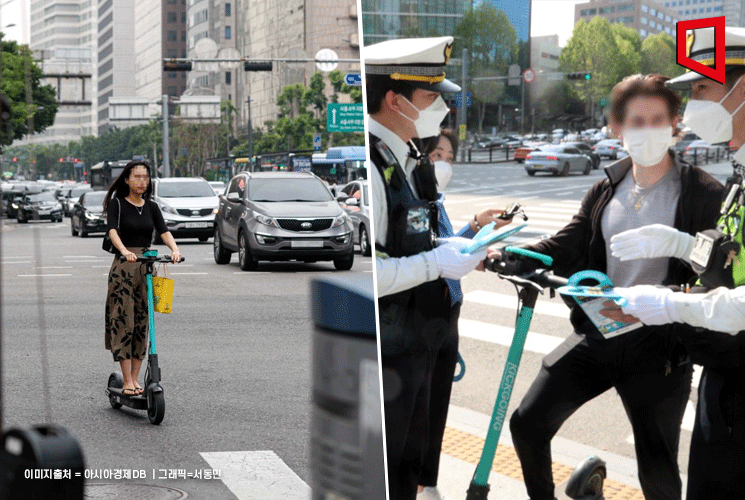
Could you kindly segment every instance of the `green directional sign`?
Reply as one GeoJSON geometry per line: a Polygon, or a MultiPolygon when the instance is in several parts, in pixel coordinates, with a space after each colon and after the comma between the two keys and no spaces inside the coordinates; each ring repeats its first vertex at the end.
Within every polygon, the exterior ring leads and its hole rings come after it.
{"type": "Polygon", "coordinates": [[[327,132],[359,132],[364,131],[363,107],[361,103],[329,103],[327,107],[327,132]]]}

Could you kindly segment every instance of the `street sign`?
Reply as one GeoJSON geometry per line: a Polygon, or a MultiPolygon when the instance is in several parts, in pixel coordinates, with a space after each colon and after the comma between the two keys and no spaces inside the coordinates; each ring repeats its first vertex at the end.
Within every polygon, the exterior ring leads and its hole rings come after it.
{"type": "Polygon", "coordinates": [[[321,150],[321,134],[317,132],[313,134],[313,148],[316,152],[321,150]]]}
{"type": "Polygon", "coordinates": [[[518,77],[510,78],[508,79],[507,84],[509,86],[517,86],[521,85],[521,79],[518,75],[518,77]]]}
{"type": "Polygon", "coordinates": [[[459,127],[459,140],[461,141],[465,141],[466,139],[466,135],[467,129],[465,124],[461,124],[459,127]]]}
{"type": "Polygon", "coordinates": [[[327,132],[357,132],[364,131],[363,107],[361,103],[329,103],[327,106],[327,132]]]}
{"type": "Polygon", "coordinates": [[[606,107],[609,105],[609,101],[608,98],[601,98],[600,100],[599,98],[598,105],[601,107],[606,107]]]}
{"type": "Polygon", "coordinates": [[[347,85],[352,86],[361,86],[362,84],[361,74],[357,73],[349,73],[345,75],[345,81],[347,85]]]}
{"type": "Polygon", "coordinates": [[[508,76],[513,78],[515,77],[519,77],[521,72],[521,70],[520,65],[516,64],[513,64],[509,66],[508,71],[508,76]]]}
{"type": "Polygon", "coordinates": [[[531,83],[533,82],[535,78],[535,74],[533,70],[529,68],[523,72],[523,80],[527,83],[531,83]]]}
{"type": "Polygon", "coordinates": [[[318,51],[315,56],[316,64],[317,68],[321,71],[325,72],[329,72],[335,70],[338,65],[338,60],[339,58],[336,52],[330,49],[325,48],[318,51]]]}
{"type": "MultiPolygon", "coordinates": [[[[462,105],[462,92],[458,92],[460,93],[455,94],[455,107],[459,109],[462,105]]],[[[467,92],[466,95],[466,107],[471,107],[472,103],[472,96],[471,92],[467,92]]]]}

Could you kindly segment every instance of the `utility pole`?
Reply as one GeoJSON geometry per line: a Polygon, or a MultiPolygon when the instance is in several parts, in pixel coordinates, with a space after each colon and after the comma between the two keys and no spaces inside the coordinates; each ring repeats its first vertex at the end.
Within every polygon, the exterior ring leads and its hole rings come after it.
{"type": "Polygon", "coordinates": [[[249,94],[246,98],[248,115],[247,126],[248,148],[248,152],[249,164],[253,155],[252,134],[251,106],[252,101],[249,94]]]}
{"type": "MultiPolygon", "coordinates": [[[[467,70],[467,63],[468,51],[464,48],[463,51],[461,61],[462,74],[461,77],[461,105],[459,109],[459,114],[458,119],[459,129],[458,133],[460,133],[460,126],[466,126],[467,120],[466,93],[467,84],[466,80],[467,70]]],[[[464,141],[461,141],[461,163],[466,161],[466,151],[464,141]]]]}
{"type": "Polygon", "coordinates": [[[162,162],[163,166],[163,177],[167,178],[171,176],[170,169],[169,146],[169,108],[168,95],[162,95],[162,104],[163,136],[162,140],[163,160],[162,162]]]}

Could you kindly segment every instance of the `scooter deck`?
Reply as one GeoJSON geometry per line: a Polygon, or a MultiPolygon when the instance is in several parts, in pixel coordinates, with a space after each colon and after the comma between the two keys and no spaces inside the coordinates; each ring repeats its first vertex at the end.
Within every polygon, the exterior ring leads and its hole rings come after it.
{"type": "Polygon", "coordinates": [[[147,409],[148,407],[147,399],[144,394],[135,396],[124,395],[121,388],[107,387],[106,392],[107,396],[115,398],[117,403],[135,409],[147,409]]]}

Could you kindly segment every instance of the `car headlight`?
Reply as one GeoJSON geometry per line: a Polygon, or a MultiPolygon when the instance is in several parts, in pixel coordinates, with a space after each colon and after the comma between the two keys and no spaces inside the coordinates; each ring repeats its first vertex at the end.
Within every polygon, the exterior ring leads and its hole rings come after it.
{"type": "Polygon", "coordinates": [[[16,203],[12,203],[11,205],[14,209],[18,209],[18,205],[16,203]]]}
{"type": "Polygon", "coordinates": [[[218,214],[219,210],[219,207],[215,207],[213,210],[213,214],[215,215],[218,214]]]}
{"type": "Polygon", "coordinates": [[[258,222],[265,225],[276,227],[278,228],[279,226],[275,220],[271,217],[261,214],[256,214],[254,218],[258,222]]]}
{"type": "Polygon", "coordinates": [[[333,222],[331,228],[340,226],[344,224],[350,220],[348,215],[346,213],[342,213],[342,214],[336,217],[333,222]]]}
{"type": "Polygon", "coordinates": [[[62,209],[62,205],[59,203],[57,203],[54,208],[54,210],[60,210],[62,209]]]}
{"type": "Polygon", "coordinates": [[[92,214],[89,212],[85,212],[85,218],[89,220],[98,220],[99,218],[99,216],[92,214]]]}
{"type": "Polygon", "coordinates": [[[167,213],[175,215],[178,215],[178,213],[175,208],[172,207],[167,205],[161,205],[161,211],[167,213]]]}

